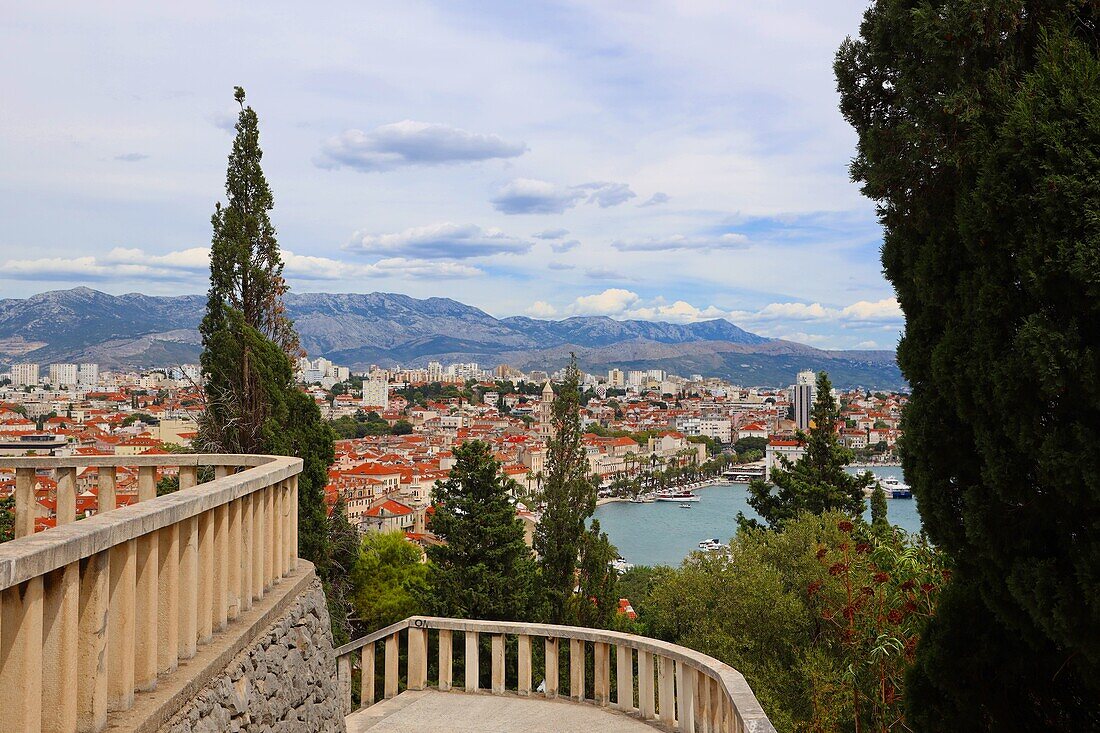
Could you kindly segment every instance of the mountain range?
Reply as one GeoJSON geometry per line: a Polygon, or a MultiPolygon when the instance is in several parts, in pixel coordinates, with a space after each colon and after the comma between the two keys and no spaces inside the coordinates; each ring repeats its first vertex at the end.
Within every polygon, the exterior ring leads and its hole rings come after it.
{"type": "MultiPolygon", "coordinates": [[[[488,368],[502,362],[520,369],[557,369],[575,352],[582,370],[601,372],[615,366],[624,369],[660,368],[682,375],[699,374],[722,377],[743,385],[789,385],[799,369],[827,370],[837,386],[895,389],[906,388],[892,351],[833,351],[753,334],[723,319],[678,324],[588,316],[549,321],[524,317],[496,318],[481,310],[448,298],[417,299],[405,295],[385,293],[353,294],[293,293],[286,296],[287,309],[300,334],[302,345],[311,356],[323,356],[355,370],[371,364],[421,366],[434,359],[444,363],[477,361],[488,368]]],[[[202,345],[197,330],[206,303],[204,295],[152,296],[135,293],[117,296],[81,287],[43,293],[23,299],[0,299],[0,362],[97,362],[105,368],[160,366],[196,362],[202,345]]]]}

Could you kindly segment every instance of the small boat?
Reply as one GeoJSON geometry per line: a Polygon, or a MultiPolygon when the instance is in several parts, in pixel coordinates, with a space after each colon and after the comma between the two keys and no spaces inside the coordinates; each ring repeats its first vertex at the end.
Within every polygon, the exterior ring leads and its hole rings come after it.
{"type": "Polygon", "coordinates": [[[695,502],[699,501],[699,497],[689,491],[682,491],[674,493],[670,492],[658,493],[655,498],[656,501],[679,502],[695,502]]]}
{"type": "Polygon", "coordinates": [[[693,508],[691,504],[689,503],[681,503],[678,508],[685,509],[689,509],[693,508]]]}
{"type": "Polygon", "coordinates": [[[698,544],[699,550],[711,552],[729,549],[726,545],[720,542],[718,538],[711,538],[702,541],[698,544]]]}
{"type": "Polygon", "coordinates": [[[905,484],[895,477],[883,478],[880,483],[885,491],[889,494],[890,498],[897,499],[912,499],[912,494],[911,489],[905,484]]]}

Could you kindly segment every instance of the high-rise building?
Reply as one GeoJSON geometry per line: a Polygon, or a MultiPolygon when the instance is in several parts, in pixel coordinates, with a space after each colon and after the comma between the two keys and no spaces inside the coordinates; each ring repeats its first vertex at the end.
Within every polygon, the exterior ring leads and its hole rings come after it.
{"type": "Polygon", "coordinates": [[[63,363],[57,363],[49,365],[49,379],[50,383],[54,388],[63,387],[76,386],[78,379],[78,366],[75,364],[63,363]]]}
{"type": "Polygon", "coordinates": [[[84,363],[79,365],[77,378],[79,386],[86,387],[94,387],[98,385],[99,379],[99,371],[98,364],[90,363],[84,363]]]}
{"type": "Polygon", "coordinates": [[[388,381],[380,379],[369,379],[363,381],[361,404],[365,407],[370,407],[384,411],[388,410],[388,398],[389,386],[388,381]]]}
{"type": "Polygon", "coordinates": [[[625,385],[625,376],[622,370],[614,368],[608,371],[608,383],[610,387],[617,388],[623,388],[625,385]]]}
{"type": "Polygon", "coordinates": [[[39,379],[39,365],[35,363],[18,363],[11,366],[11,376],[12,384],[17,387],[38,385],[39,379]]]}
{"type": "Polygon", "coordinates": [[[801,430],[808,430],[810,426],[810,416],[816,395],[816,374],[811,370],[803,370],[797,373],[796,384],[791,387],[791,398],[796,426],[801,430]]]}

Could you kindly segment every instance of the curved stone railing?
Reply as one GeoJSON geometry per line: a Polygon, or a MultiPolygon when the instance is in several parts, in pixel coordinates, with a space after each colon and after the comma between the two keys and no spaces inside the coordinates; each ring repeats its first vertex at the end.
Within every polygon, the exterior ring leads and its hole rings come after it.
{"type": "Polygon", "coordinates": [[[453,690],[454,632],[461,632],[464,648],[462,689],[467,692],[512,693],[522,696],[567,697],[574,701],[612,707],[668,729],[693,733],[774,733],[774,729],[742,674],[706,654],[662,641],[613,631],[554,625],[468,620],[414,616],[338,648],[338,682],[345,714],[351,714],[356,691],[360,710],[376,702],[376,676],[383,681],[382,698],[390,699],[404,689],[419,690],[428,688],[429,668],[434,666],[437,690],[453,690]],[[481,636],[489,636],[489,680],[481,679],[481,636]],[[542,684],[532,687],[532,660],[536,653],[543,657],[542,684]],[[405,636],[406,661],[404,679],[401,674],[401,636],[405,636]],[[559,680],[568,668],[568,690],[559,690],[559,680]],[[532,638],[543,638],[542,651],[532,647],[532,638]],[[433,665],[429,647],[435,647],[437,663],[433,665]],[[589,685],[585,678],[589,665],[593,674],[589,685]],[[381,675],[377,674],[379,660],[383,666],[381,675]]]}
{"type": "Polygon", "coordinates": [[[150,456],[33,457],[0,459],[0,468],[16,469],[17,538],[0,546],[0,731],[102,731],[108,726],[108,711],[126,711],[134,705],[136,692],[156,689],[159,675],[170,673],[217,632],[227,627],[297,566],[297,478],[303,463],[298,458],[246,455],[173,454],[150,456]],[[57,481],[57,527],[34,534],[34,475],[51,471],[57,481]],[[97,466],[100,512],[75,522],[77,469],[97,466]],[[138,469],[138,503],[115,508],[116,472],[122,466],[138,469]],[[156,497],[157,467],[179,468],[180,491],[156,497]],[[213,480],[199,484],[200,467],[213,467],[213,480]]]}

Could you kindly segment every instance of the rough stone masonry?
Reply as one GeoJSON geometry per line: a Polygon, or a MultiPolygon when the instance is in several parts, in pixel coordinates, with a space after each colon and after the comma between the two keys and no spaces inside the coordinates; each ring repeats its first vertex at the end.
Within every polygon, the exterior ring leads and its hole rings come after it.
{"type": "Polygon", "coordinates": [[[265,631],[254,644],[237,655],[224,672],[209,683],[161,729],[161,733],[344,733],[345,725],[339,702],[336,679],[336,667],[325,595],[316,579],[306,592],[302,593],[283,617],[265,631]]]}

